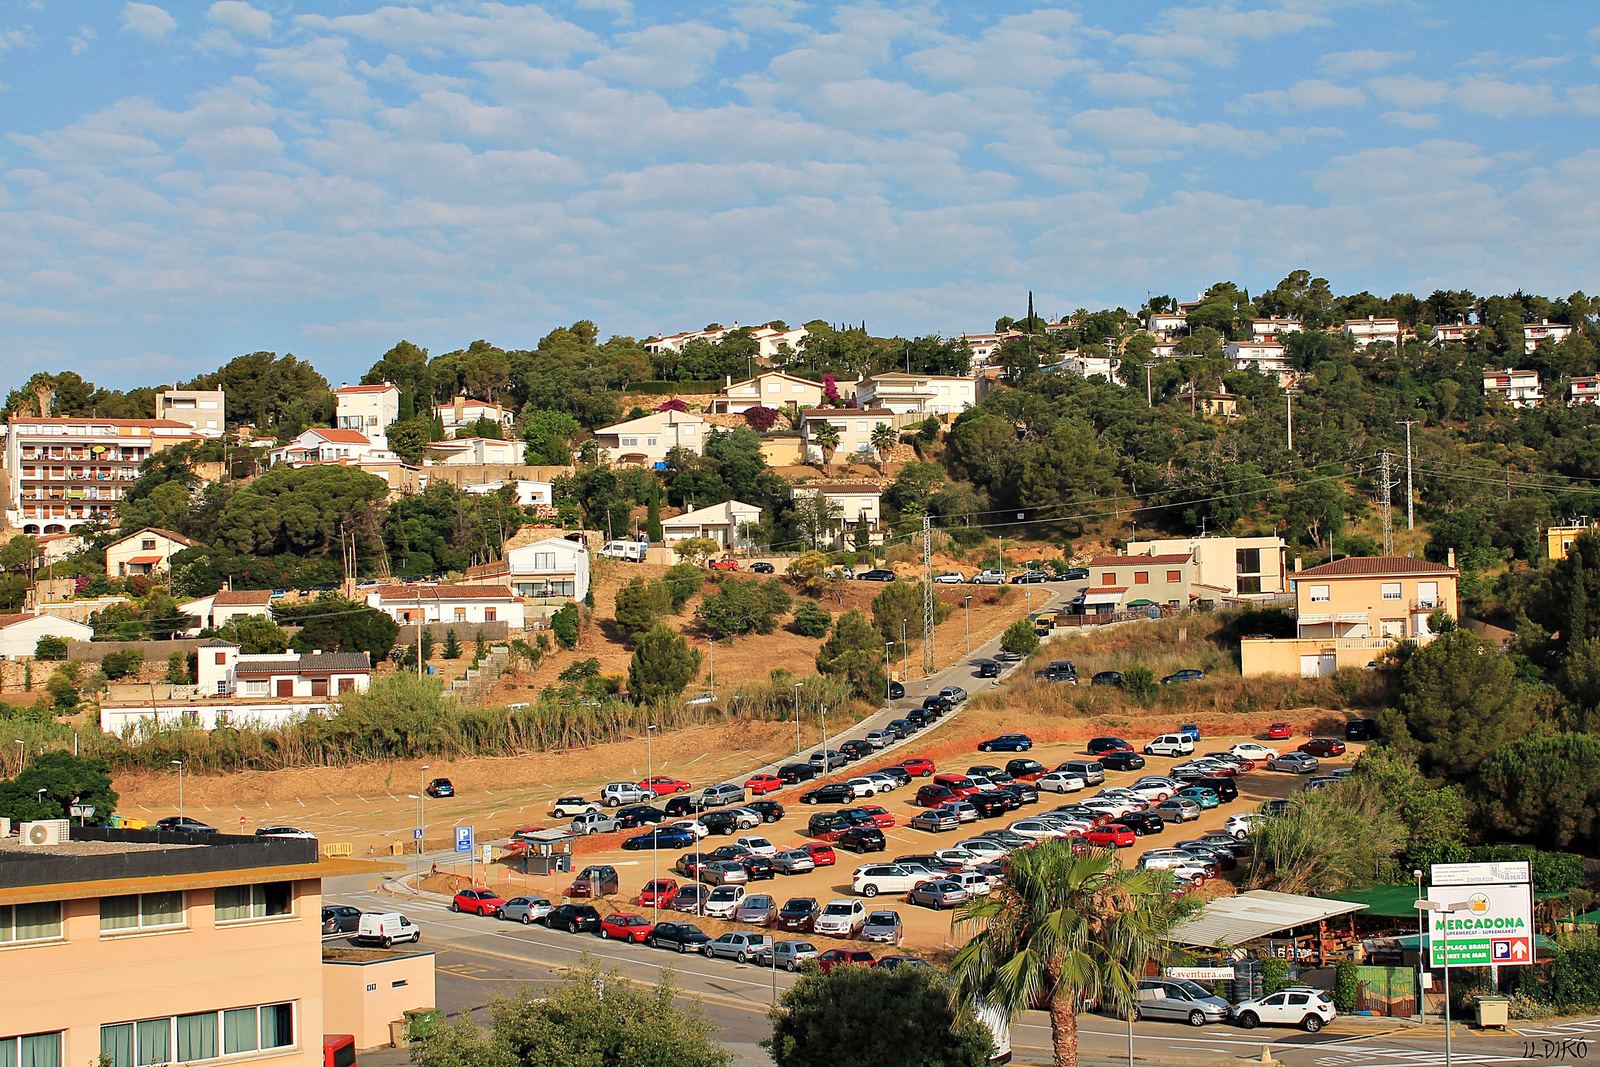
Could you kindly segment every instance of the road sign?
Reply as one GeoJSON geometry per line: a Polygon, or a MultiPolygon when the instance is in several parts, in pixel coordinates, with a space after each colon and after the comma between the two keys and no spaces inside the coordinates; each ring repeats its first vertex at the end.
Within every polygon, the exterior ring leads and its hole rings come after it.
{"type": "Polygon", "coordinates": [[[423,830],[420,828],[415,828],[413,831],[414,840],[422,841],[423,835],[423,830]]]}
{"type": "Polygon", "coordinates": [[[470,853],[474,850],[474,828],[470,826],[457,826],[455,830],[455,852],[470,853]]]}
{"type": "Polygon", "coordinates": [[[482,861],[486,866],[492,862],[492,845],[488,844],[481,845],[482,855],[482,861]]]}
{"type": "Polygon", "coordinates": [[[1528,863],[1490,864],[1434,864],[1428,898],[1442,903],[1466,902],[1466,908],[1448,913],[1429,913],[1431,966],[1515,966],[1535,963],[1535,937],[1532,919],[1532,900],[1528,863]],[[1448,960],[1445,952],[1448,934],[1448,960]]]}

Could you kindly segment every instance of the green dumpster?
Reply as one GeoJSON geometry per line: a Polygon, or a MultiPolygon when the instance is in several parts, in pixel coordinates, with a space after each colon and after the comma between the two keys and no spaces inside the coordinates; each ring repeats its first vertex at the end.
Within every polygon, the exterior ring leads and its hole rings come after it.
{"type": "Polygon", "coordinates": [[[418,1041],[429,1037],[442,1024],[442,1015],[437,1008],[407,1010],[403,1013],[406,1025],[407,1038],[411,1041],[418,1041]]]}

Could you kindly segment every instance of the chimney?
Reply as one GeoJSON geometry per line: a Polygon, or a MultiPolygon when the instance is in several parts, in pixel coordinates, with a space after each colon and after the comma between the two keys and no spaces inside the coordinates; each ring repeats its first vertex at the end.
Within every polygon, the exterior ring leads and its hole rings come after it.
{"type": "Polygon", "coordinates": [[[1297,555],[1294,561],[1294,571],[1299,574],[1303,569],[1303,558],[1297,555]]]}
{"type": "Polygon", "coordinates": [[[1456,565],[1455,548],[1449,548],[1447,558],[1448,565],[1453,569],[1456,565]]]}

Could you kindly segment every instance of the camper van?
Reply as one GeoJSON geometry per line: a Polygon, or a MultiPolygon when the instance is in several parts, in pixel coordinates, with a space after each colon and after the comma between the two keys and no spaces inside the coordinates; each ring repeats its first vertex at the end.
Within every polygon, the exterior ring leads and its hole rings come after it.
{"type": "Polygon", "coordinates": [[[638,563],[644,562],[649,546],[647,541],[638,541],[621,540],[606,542],[598,554],[602,556],[638,563]]]}

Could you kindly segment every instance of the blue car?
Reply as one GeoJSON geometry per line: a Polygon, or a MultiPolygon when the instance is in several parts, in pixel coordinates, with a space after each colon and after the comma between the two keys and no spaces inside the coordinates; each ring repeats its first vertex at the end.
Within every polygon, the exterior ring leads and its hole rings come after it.
{"type": "Polygon", "coordinates": [[[676,849],[688,848],[696,843],[696,836],[688,830],[674,827],[658,827],[645,833],[625,840],[622,845],[623,850],[637,850],[667,848],[676,849]]]}
{"type": "Polygon", "coordinates": [[[1019,752],[1031,750],[1033,744],[1030,738],[1025,735],[1017,734],[1006,734],[981,742],[977,747],[980,752],[989,752],[1006,751],[1019,752]]]}
{"type": "Polygon", "coordinates": [[[1220,803],[1220,797],[1210,789],[1202,787],[1190,787],[1179,790],[1175,795],[1193,801],[1203,809],[1210,809],[1218,807],[1220,803]]]}
{"type": "MultiPolygon", "coordinates": [[[[1162,680],[1164,684],[1171,684],[1184,681],[1197,680],[1204,677],[1199,671],[1181,671],[1162,680]]],[[[1180,725],[1179,733],[1193,741],[1198,741],[1202,739],[1200,730],[1197,724],[1191,724],[1180,725]]]]}

